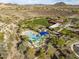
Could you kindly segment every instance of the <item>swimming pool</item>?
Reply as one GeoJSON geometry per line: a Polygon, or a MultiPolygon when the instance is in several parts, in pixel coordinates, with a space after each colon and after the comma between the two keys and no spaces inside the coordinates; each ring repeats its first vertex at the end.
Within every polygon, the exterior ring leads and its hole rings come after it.
{"type": "Polygon", "coordinates": [[[29,37],[29,40],[34,41],[38,41],[42,40],[45,36],[46,35],[49,34],[45,32],[43,32],[37,33],[33,31],[27,30],[29,31],[25,31],[25,35],[29,37]],[[45,34],[45,35],[41,35],[42,33],[45,34]]]}

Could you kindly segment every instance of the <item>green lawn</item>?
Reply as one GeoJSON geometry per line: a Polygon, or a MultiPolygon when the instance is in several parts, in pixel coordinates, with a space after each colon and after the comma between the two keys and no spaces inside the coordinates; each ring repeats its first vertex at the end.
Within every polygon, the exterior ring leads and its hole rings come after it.
{"type": "Polygon", "coordinates": [[[51,24],[49,24],[47,19],[43,18],[38,18],[40,19],[35,18],[32,20],[28,21],[24,20],[24,21],[20,23],[20,27],[24,28],[29,27],[33,28],[41,25],[42,26],[49,26],[51,24]]]}

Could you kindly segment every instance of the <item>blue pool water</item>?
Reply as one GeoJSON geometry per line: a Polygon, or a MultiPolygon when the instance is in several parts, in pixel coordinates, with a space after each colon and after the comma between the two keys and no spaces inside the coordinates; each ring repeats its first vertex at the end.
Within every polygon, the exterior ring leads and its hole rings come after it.
{"type": "Polygon", "coordinates": [[[43,31],[43,32],[38,33],[42,36],[48,35],[50,33],[46,32],[43,31]]]}
{"type": "Polygon", "coordinates": [[[30,31],[27,33],[26,34],[29,38],[29,40],[34,41],[38,41],[45,37],[46,34],[49,34],[45,32],[41,32],[38,34],[36,34],[30,31]]]}

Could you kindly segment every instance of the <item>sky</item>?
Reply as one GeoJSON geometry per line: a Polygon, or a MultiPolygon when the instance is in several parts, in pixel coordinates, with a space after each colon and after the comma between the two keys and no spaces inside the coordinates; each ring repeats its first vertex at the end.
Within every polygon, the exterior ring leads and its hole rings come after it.
{"type": "Polygon", "coordinates": [[[20,4],[53,4],[57,2],[64,2],[68,4],[70,4],[79,5],[79,0],[0,0],[0,3],[7,3],[20,4]]]}

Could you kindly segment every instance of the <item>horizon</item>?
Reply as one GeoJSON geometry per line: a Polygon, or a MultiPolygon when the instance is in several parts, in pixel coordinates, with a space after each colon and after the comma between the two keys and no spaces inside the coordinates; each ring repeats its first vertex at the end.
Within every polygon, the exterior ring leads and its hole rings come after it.
{"type": "Polygon", "coordinates": [[[54,4],[58,2],[63,2],[67,4],[75,5],[79,5],[79,0],[0,0],[0,3],[5,3],[18,4],[24,5],[29,4],[46,4],[50,5],[54,4]]]}

